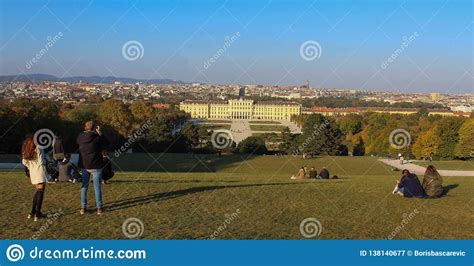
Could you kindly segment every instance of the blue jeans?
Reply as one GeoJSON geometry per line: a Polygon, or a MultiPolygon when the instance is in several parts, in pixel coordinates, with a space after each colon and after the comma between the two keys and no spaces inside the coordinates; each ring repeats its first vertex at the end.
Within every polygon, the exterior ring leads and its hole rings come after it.
{"type": "Polygon", "coordinates": [[[102,173],[102,169],[83,169],[82,176],[81,198],[81,204],[84,209],[87,207],[87,194],[89,185],[90,175],[94,176],[93,177],[94,188],[96,203],[97,208],[102,208],[102,198],[101,187],[102,173]]]}

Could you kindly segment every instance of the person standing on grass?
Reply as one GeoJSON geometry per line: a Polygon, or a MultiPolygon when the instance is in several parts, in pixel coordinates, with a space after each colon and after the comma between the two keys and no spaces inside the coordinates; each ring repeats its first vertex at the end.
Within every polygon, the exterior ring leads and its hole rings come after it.
{"type": "Polygon", "coordinates": [[[22,145],[21,156],[22,154],[22,163],[25,167],[25,172],[30,179],[31,183],[35,186],[36,190],[33,198],[32,207],[30,214],[28,215],[28,219],[34,217],[34,221],[36,221],[40,218],[45,218],[46,216],[41,211],[46,184],[47,175],[45,166],[46,162],[43,152],[37,147],[35,143],[32,135],[28,135],[22,145]]]}
{"type": "Polygon", "coordinates": [[[87,195],[90,177],[92,175],[93,179],[97,211],[98,216],[102,214],[102,193],[101,189],[102,171],[105,164],[103,159],[102,152],[110,142],[103,135],[101,129],[92,121],[87,121],[84,125],[84,132],[80,133],[77,139],[77,143],[79,146],[79,150],[83,169],[82,174],[81,201],[81,206],[80,213],[83,214],[87,211],[87,195]]]}

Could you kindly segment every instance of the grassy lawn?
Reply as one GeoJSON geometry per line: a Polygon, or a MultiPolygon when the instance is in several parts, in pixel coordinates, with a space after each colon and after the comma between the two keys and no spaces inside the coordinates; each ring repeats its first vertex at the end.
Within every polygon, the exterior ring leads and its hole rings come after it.
{"type": "MultiPolygon", "coordinates": [[[[218,239],[304,239],[299,230],[300,221],[312,216],[321,222],[322,231],[318,239],[385,239],[399,226],[404,227],[395,235],[395,239],[472,239],[474,235],[472,230],[474,179],[467,177],[448,177],[443,180],[450,189],[445,197],[431,200],[409,199],[392,195],[392,190],[399,173],[391,171],[390,167],[370,157],[323,157],[304,161],[291,156],[206,155],[184,154],[124,154],[114,161],[116,175],[103,191],[106,211],[100,218],[92,212],[82,216],[78,214],[80,185],[69,183],[49,184],[45,193],[44,211],[51,213],[62,209],[64,214],[50,224],[45,220],[34,223],[26,218],[29,210],[34,189],[22,171],[0,171],[0,177],[4,183],[0,188],[0,235],[1,239],[27,239],[40,230],[39,239],[125,239],[121,226],[127,218],[136,217],[144,223],[143,239],[205,239],[221,227],[230,215],[238,213],[217,236],[218,239]],[[324,166],[341,178],[337,180],[297,181],[288,179],[303,165],[314,166],[319,170],[324,166]],[[405,225],[402,219],[415,212],[415,216],[405,225]]],[[[89,192],[89,205],[94,206],[92,186],[89,192]]]]}
{"type": "Polygon", "coordinates": [[[282,124],[278,121],[262,121],[257,120],[253,121],[249,121],[249,124],[273,124],[277,125],[282,124]]]}
{"type": "Polygon", "coordinates": [[[416,164],[422,166],[434,165],[437,169],[450,170],[461,170],[474,171],[474,160],[462,161],[459,160],[455,161],[441,161],[423,162],[425,161],[413,162],[416,164]]]}
{"type": "Polygon", "coordinates": [[[286,126],[278,125],[250,125],[250,129],[253,131],[282,131],[285,127],[286,126]]]}

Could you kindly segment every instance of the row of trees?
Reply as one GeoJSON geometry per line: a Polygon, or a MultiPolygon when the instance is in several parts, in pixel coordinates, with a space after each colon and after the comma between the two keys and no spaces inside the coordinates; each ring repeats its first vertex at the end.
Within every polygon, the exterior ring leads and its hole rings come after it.
{"type": "MultiPolygon", "coordinates": [[[[403,115],[380,113],[365,113],[361,115],[354,114],[338,117],[327,117],[317,114],[299,116],[293,119],[302,126],[302,134],[292,134],[287,127],[280,134],[250,137],[237,145],[229,145],[224,152],[265,154],[269,151],[289,154],[340,155],[373,155],[384,156],[400,153],[418,158],[431,156],[439,159],[468,158],[474,156],[474,118],[433,116],[421,112],[411,115],[403,115]],[[394,139],[390,140],[391,133],[403,130],[409,133],[401,136],[405,142],[393,145],[394,139]]],[[[212,145],[211,137],[213,132],[202,126],[190,123],[188,115],[173,108],[166,110],[154,109],[150,102],[136,101],[130,104],[124,104],[121,100],[111,99],[104,101],[95,101],[73,106],[47,100],[32,100],[22,98],[9,102],[1,102],[0,110],[0,153],[18,153],[25,135],[34,133],[37,129],[48,128],[62,137],[67,150],[76,151],[75,140],[85,121],[96,120],[103,126],[105,135],[111,140],[111,149],[118,149],[133,136],[133,140],[129,145],[137,152],[215,152],[219,151],[212,145]]]]}
{"type": "Polygon", "coordinates": [[[432,157],[442,159],[452,159],[457,158],[466,159],[474,156],[474,118],[458,117],[453,116],[447,117],[427,115],[424,111],[411,115],[403,115],[383,113],[366,113],[362,115],[353,114],[334,118],[317,114],[300,116],[295,118],[297,122],[302,124],[302,134],[298,136],[293,136],[286,130],[282,132],[282,139],[281,150],[290,153],[296,151],[300,153],[340,155],[350,154],[355,155],[376,155],[380,156],[395,155],[399,153],[409,156],[419,158],[432,157]]]}
{"type": "Polygon", "coordinates": [[[179,134],[175,134],[178,130],[189,118],[185,113],[173,109],[167,110],[160,110],[153,108],[151,104],[143,101],[136,101],[131,104],[124,104],[121,100],[111,99],[100,102],[90,102],[74,106],[61,104],[50,100],[32,100],[20,98],[10,102],[1,102],[0,107],[0,153],[19,153],[22,141],[27,134],[32,134],[36,131],[43,128],[49,129],[62,138],[66,149],[73,152],[77,149],[75,141],[77,136],[83,129],[83,122],[90,120],[97,121],[103,128],[104,133],[111,142],[111,149],[120,148],[130,137],[146,124],[150,126],[130,144],[134,150],[141,151],[147,150],[155,152],[167,150],[171,152],[183,152],[188,150],[189,140],[179,134]]]}

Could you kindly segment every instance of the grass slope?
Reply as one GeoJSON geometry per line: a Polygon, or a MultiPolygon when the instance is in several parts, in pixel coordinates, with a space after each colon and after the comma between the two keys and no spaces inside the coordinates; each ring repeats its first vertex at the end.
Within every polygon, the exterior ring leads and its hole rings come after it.
{"type": "MultiPolygon", "coordinates": [[[[122,229],[123,222],[130,217],[138,218],[144,223],[143,239],[205,239],[218,230],[217,239],[304,239],[299,230],[300,221],[312,216],[321,222],[322,232],[318,239],[383,239],[396,232],[395,239],[472,239],[473,204],[472,199],[474,179],[467,177],[446,177],[445,184],[450,189],[446,197],[431,200],[407,199],[390,194],[399,175],[387,166],[370,157],[324,157],[304,161],[290,156],[265,156],[227,155],[220,157],[213,155],[175,154],[124,154],[114,161],[116,174],[111,183],[104,186],[104,201],[107,212],[99,218],[93,212],[80,217],[78,210],[80,203],[80,184],[61,183],[48,185],[45,197],[44,210],[51,213],[62,209],[64,214],[50,224],[45,220],[36,223],[26,219],[34,189],[21,171],[1,171],[0,177],[5,183],[0,189],[0,229],[0,239],[28,239],[38,232],[39,239],[125,239],[122,229]],[[319,168],[327,166],[331,173],[339,176],[340,180],[308,181],[293,181],[288,178],[304,165],[319,168]],[[416,213],[405,226],[402,220],[412,213],[416,213]],[[224,221],[234,213],[234,218],[229,224],[224,221]],[[217,229],[225,224],[225,230],[217,229]]],[[[93,189],[91,185],[89,193],[89,205],[94,206],[93,189]]]]}

